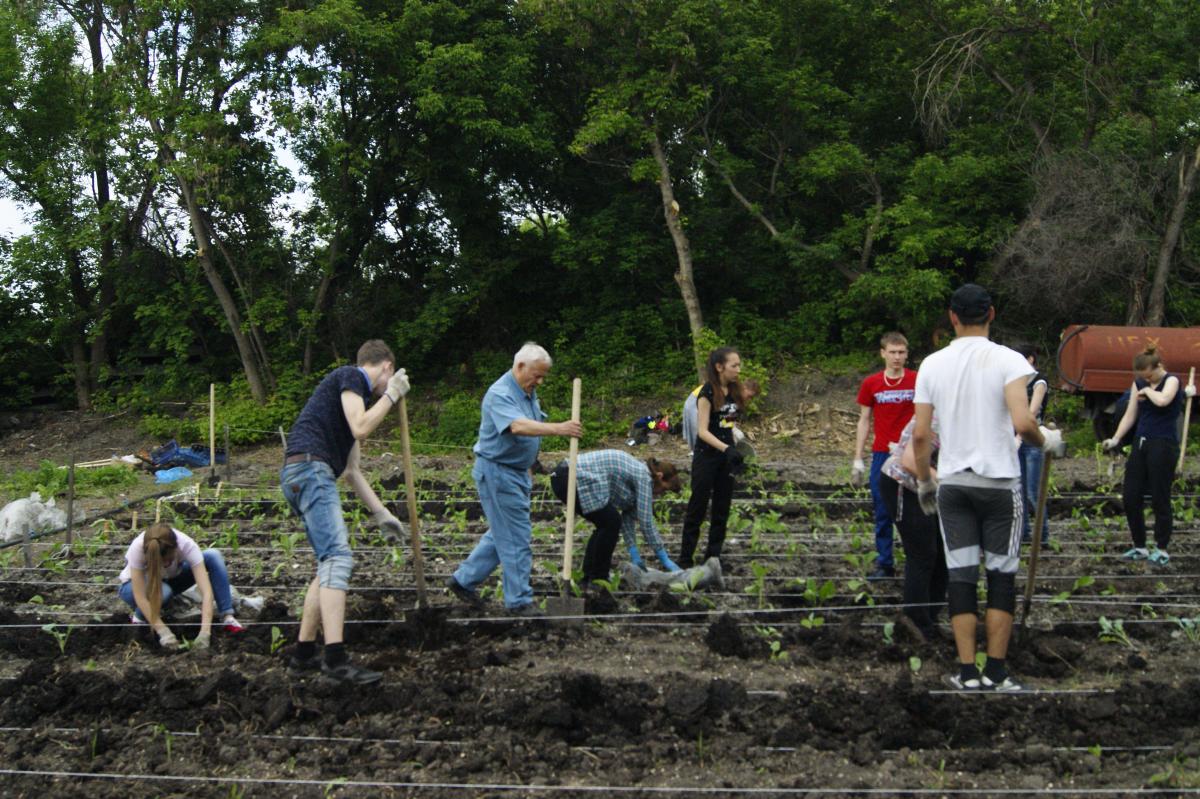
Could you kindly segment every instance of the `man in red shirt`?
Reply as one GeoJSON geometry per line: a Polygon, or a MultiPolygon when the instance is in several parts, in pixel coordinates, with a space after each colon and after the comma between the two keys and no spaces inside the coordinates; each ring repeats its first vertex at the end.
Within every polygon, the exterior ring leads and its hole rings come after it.
{"type": "Polygon", "coordinates": [[[889,454],[889,446],[898,440],[905,426],[913,416],[916,372],[905,367],[908,355],[907,338],[899,332],[889,332],[882,337],[880,354],[886,369],[863,379],[856,401],[861,407],[852,466],[852,481],[859,485],[865,471],[863,452],[873,415],[875,435],[872,450],[869,483],[873,500],[875,520],[876,567],[868,576],[872,581],[894,576],[893,537],[893,521],[879,492],[880,471],[889,454]]]}

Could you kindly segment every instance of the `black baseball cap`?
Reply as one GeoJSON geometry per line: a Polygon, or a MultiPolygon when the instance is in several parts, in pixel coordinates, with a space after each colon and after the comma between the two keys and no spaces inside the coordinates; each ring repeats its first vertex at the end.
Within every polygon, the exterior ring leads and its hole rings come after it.
{"type": "Polygon", "coordinates": [[[979,319],[987,315],[992,306],[992,298],[986,289],[974,283],[968,283],[958,288],[952,295],[950,303],[950,309],[961,318],[972,320],[979,319]]]}

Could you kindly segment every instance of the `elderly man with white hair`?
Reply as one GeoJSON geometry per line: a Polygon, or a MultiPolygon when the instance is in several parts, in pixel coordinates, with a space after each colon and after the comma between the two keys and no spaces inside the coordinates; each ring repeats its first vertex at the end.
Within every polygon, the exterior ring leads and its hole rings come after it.
{"type": "Polygon", "coordinates": [[[503,568],[502,582],[505,606],[510,614],[521,616],[541,616],[541,610],[534,604],[530,578],[532,564],[530,502],[532,483],[530,468],[536,460],[542,435],[581,437],[582,429],[578,421],[547,423],[537,400],[536,389],[544,380],[552,365],[551,358],[544,348],[529,341],[516,353],[512,369],[490,386],[483,400],[479,436],[474,448],[476,461],[472,472],[489,527],[469,556],[447,581],[447,589],[458,598],[477,608],[483,603],[475,590],[500,564],[503,568]]]}

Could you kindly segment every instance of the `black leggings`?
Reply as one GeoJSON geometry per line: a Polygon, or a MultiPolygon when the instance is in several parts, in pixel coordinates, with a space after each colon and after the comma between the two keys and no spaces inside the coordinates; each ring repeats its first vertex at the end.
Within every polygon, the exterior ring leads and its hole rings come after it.
{"type": "Polygon", "coordinates": [[[937,516],[928,516],[920,508],[918,495],[903,488],[903,500],[901,504],[899,483],[885,474],[880,474],[879,491],[891,517],[895,520],[904,546],[905,558],[903,592],[904,613],[927,635],[933,632],[939,610],[944,606],[947,590],[948,576],[943,543],[937,516]]]}
{"type": "Polygon", "coordinates": [[[1179,444],[1169,439],[1149,439],[1135,438],[1126,465],[1124,479],[1123,502],[1134,546],[1144,549],[1146,545],[1146,527],[1144,515],[1144,496],[1149,492],[1155,517],[1155,537],[1157,548],[1165,550],[1169,547],[1173,529],[1173,519],[1171,501],[1171,490],[1179,454],[1179,444]]]}
{"type": "Polygon", "coordinates": [[[703,560],[721,556],[732,499],[734,480],[730,466],[724,454],[708,446],[698,444],[691,467],[692,492],[687,506],[681,536],[681,549],[677,564],[683,568],[692,568],[701,527],[711,498],[712,511],[705,554],[703,560]]]}
{"type": "MultiPolygon", "coordinates": [[[[580,513],[583,517],[594,524],[596,528],[586,545],[583,567],[584,582],[596,580],[609,580],[611,571],[613,554],[620,535],[621,523],[621,513],[610,504],[590,513],[580,513]]],[[[568,479],[568,468],[562,467],[552,472],[550,481],[552,490],[559,501],[565,503],[568,479]]],[[[581,507],[576,493],[576,508],[581,507]]]]}

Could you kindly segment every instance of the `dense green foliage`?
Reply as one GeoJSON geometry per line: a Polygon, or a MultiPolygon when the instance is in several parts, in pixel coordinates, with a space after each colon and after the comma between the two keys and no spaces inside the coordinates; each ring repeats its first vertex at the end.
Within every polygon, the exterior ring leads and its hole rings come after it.
{"type": "Polygon", "coordinates": [[[1182,0],[1014,3],[980,0],[879,3],[869,0],[296,0],[280,5],[239,0],[118,2],[27,0],[0,5],[0,191],[30,209],[31,233],[0,243],[0,405],[15,407],[43,398],[127,406],[148,414],[151,433],[189,438],[205,425],[164,415],[162,399],[201,399],[214,379],[236,442],[288,424],[317,377],[373,336],[393,345],[430,410],[413,406],[426,440],[447,443],[469,439],[480,394],[527,338],[547,345],[557,362],[544,402],[564,412],[572,374],[585,376],[592,430],[619,426],[610,413],[625,396],[680,398],[694,378],[693,337],[701,324],[767,371],[873,347],[880,332],[898,326],[920,354],[934,347],[949,289],[968,278],[991,284],[1000,300],[1000,335],[1051,344],[1068,321],[1194,324],[1200,303],[1194,284],[1198,213],[1190,199],[1200,157],[1200,6],[1182,0]],[[677,273],[689,254],[698,308],[689,307],[677,273]]]}

